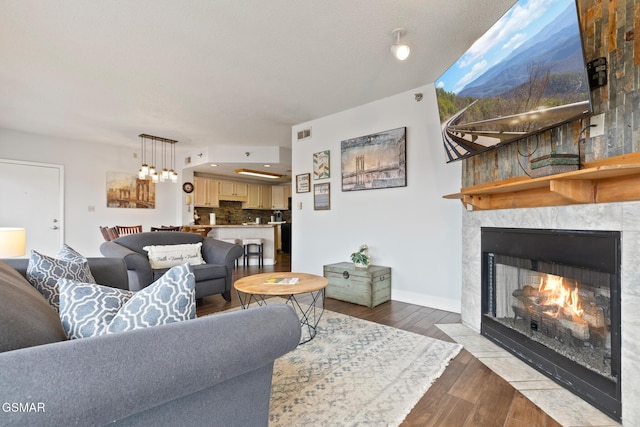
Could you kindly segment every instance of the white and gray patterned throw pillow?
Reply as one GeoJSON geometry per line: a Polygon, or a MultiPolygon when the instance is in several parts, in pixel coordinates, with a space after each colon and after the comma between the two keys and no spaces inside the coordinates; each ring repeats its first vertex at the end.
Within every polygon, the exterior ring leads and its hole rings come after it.
{"type": "Polygon", "coordinates": [[[56,258],[61,259],[72,261],[83,262],[87,262],[87,259],[81,254],[71,247],[64,243],[56,255],[56,258]]]}
{"type": "Polygon", "coordinates": [[[59,311],[59,292],[57,283],[59,279],[63,278],[88,283],[95,283],[95,280],[90,270],[87,259],[68,246],[64,244],[55,258],[40,253],[36,251],[32,251],[28,264],[26,275],[29,282],[42,294],[52,307],[59,311]]]}
{"type": "Polygon", "coordinates": [[[85,338],[106,333],[107,327],[121,308],[135,293],[130,291],[89,283],[84,283],[66,279],[60,279],[58,283],[60,291],[60,310],[59,314],[64,331],[69,339],[85,338]]]}
{"type": "Polygon", "coordinates": [[[72,339],[127,331],[192,319],[196,317],[195,294],[195,278],[188,263],[172,268],[154,283],[136,293],[94,284],[82,283],[64,279],[60,279],[60,317],[67,336],[72,339]]]}

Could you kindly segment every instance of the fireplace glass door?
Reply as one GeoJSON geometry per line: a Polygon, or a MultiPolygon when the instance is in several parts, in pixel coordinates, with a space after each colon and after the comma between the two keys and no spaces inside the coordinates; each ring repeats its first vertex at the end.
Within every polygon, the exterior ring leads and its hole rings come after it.
{"type": "Polygon", "coordinates": [[[620,232],[482,228],[482,249],[483,271],[481,332],[486,336],[518,357],[616,419],[620,419],[621,406],[620,389],[620,232]]]}
{"type": "Polygon", "coordinates": [[[520,333],[582,366],[613,379],[611,361],[611,312],[610,274],[591,270],[496,254],[491,254],[489,262],[494,265],[495,283],[495,306],[490,308],[486,314],[504,326],[520,333]]]}

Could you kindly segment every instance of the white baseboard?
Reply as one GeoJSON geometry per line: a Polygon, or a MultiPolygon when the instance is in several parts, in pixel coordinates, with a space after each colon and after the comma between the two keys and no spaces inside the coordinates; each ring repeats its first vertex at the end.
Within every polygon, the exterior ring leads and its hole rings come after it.
{"type": "Polygon", "coordinates": [[[392,294],[391,299],[397,301],[409,303],[451,312],[457,313],[461,313],[461,301],[452,299],[438,297],[392,289],[392,294]]]}

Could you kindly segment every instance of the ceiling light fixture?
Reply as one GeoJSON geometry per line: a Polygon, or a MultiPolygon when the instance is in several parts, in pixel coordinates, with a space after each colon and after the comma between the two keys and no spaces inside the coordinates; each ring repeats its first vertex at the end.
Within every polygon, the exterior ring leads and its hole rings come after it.
{"type": "Polygon", "coordinates": [[[176,169],[175,160],[175,143],[173,143],[172,145],[171,143],[172,151],[171,155],[172,161],[172,166],[170,170],[170,179],[172,183],[177,183],[178,181],[178,175],[175,169],[176,169]]]}
{"type": "Polygon", "coordinates": [[[393,30],[391,34],[394,39],[395,43],[391,46],[391,51],[398,60],[403,61],[407,59],[410,53],[410,48],[408,45],[400,43],[400,37],[406,35],[406,30],[403,28],[398,28],[393,30]]]}
{"type": "Polygon", "coordinates": [[[160,182],[170,181],[174,183],[178,182],[178,176],[174,169],[175,167],[175,145],[178,141],[146,134],[140,134],[141,142],[141,153],[142,165],[138,172],[139,179],[144,180],[151,180],[155,183],[160,182]],[[159,174],[156,165],[156,143],[162,143],[162,168],[159,174]],[[147,139],[151,144],[151,167],[147,163],[147,139]],[[167,143],[170,147],[170,156],[167,155],[167,143]]]}
{"type": "Polygon", "coordinates": [[[247,175],[265,178],[274,179],[280,178],[283,176],[278,174],[253,170],[247,169],[238,169],[234,171],[239,174],[247,175]]]}
{"type": "Polygon", "coordinates": [[[143,179],[142,180],[146,179],[149,174],[149,167],[147,163],[146,162],[146,139],[141,137],[141,159],[142,163],[141,168],[140,168],[138,173],[139,179],[143,179]]]}

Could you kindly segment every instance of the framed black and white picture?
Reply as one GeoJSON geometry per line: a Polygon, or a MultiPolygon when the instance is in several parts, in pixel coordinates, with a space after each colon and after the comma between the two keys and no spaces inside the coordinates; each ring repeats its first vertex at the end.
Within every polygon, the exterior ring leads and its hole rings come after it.
{"type": "Polygon", "coordinates": [[[341,141],[342,191],[352,191],[400,187],[406,186],[406,127],[399,128],[346,140],[341,141]]]}
{"type": "Polygon", "coordinates": [[[296,175],[296,191],[297,193],[301,193],[310,192],[310,173],[305,173],[307,174],[302,174],[296,175]]]}

